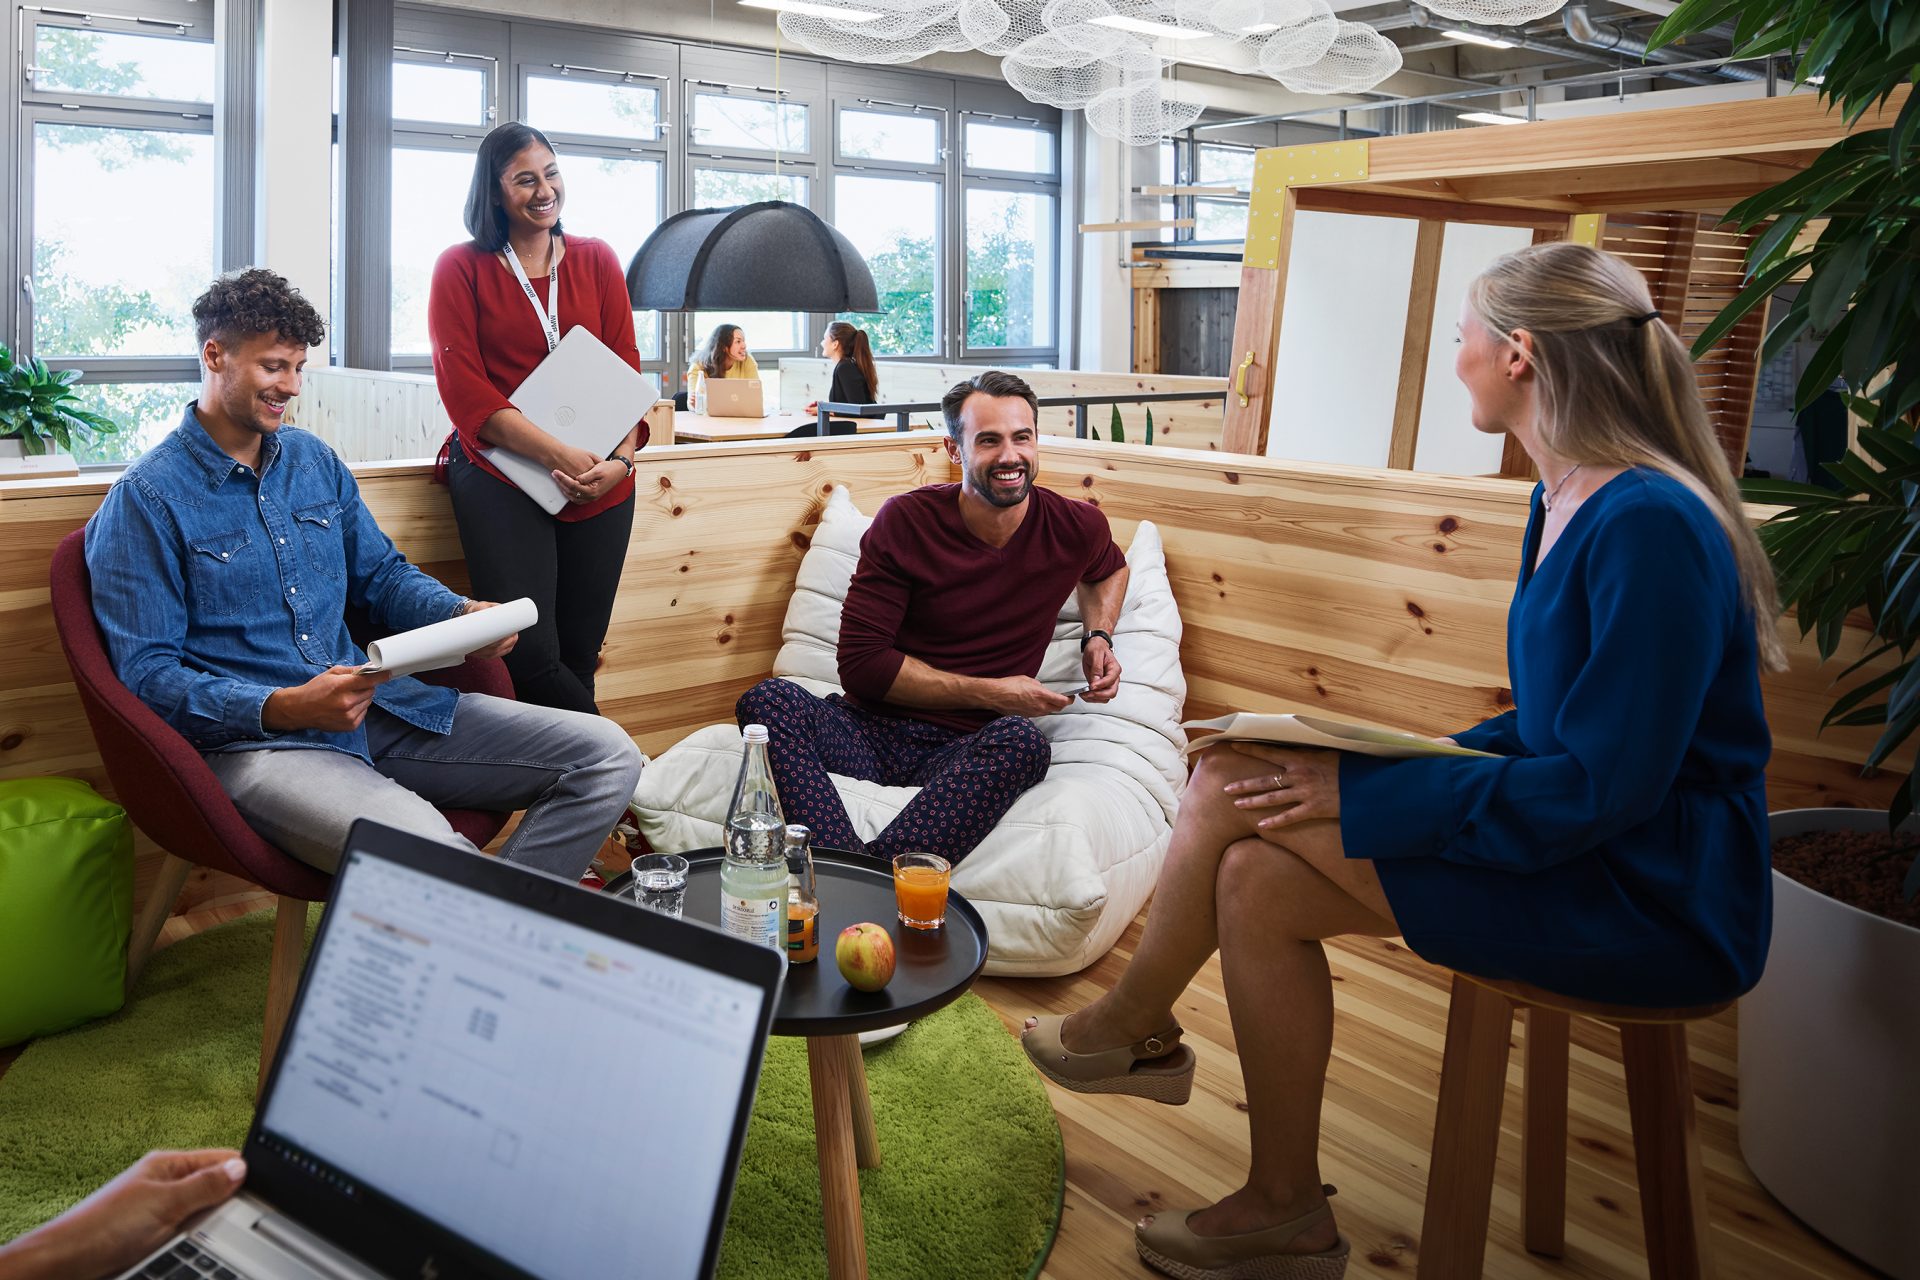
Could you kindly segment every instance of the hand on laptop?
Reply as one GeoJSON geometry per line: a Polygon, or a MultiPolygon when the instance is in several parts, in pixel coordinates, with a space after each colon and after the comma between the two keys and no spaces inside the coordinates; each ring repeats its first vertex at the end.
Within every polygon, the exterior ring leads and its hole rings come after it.
{"type": "Polygon", "coordinates": [[[278,689],[268,696],[261,710],[261,726],[274,734],[309,728],[338,733],[352,732],[360,726],[372,701],[375,689],[388,678],[388,673],[362,674],[359,666],[335,665],[302,685],[278,689]]]}
{"type": "MultiPolygon", "coordinates": [[[[516,646],[518,633],[516,632],[493,644],[468,654],[468,658],[477,658],[482,660],[503,658],[516,646]]],[[[497,602],[470,600],[463,611],[463,615],[486,609],[497,607],[497,602]]]]}
{"type": "Polygon", "coordinates": [[[572,504],[591,503],[609,492],[629,473],[622,462],[608,460],[599,462],[577,475],[570,475],[558,470],[552,471],[552,478],[572,504]]]}
{"type": "Polygon", "coordinates": [[[186,1219],[229,1198],[240,1186],[246,1173],[244,1162],[230,1148],[190,1151],[153,1151],[89,1196],[53,1220],[0,1248],[0,1280],[91,1280],[124,1271],[167,1241],[186,1219]]]}

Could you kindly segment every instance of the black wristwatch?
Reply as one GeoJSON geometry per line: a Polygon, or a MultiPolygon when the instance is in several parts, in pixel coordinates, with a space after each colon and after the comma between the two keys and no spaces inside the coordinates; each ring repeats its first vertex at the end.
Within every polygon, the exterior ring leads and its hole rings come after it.
{"type": "Polygon", "coordinates": [[[1113,638],[1110,632],[1100,629],[1092,629],[1083,638],[1080,645],[1082,653],[1090,641],[1097,637],[1106,641],[1111,652],[1113,648],[1113,638]]]}
{"type": "Polygon", "coordinates": [[[631,458],[617,452],[609,454],[607,460],[620,462],[625,466],[627,475],[632,476],[635,470],[635,464],[631,458]]]}

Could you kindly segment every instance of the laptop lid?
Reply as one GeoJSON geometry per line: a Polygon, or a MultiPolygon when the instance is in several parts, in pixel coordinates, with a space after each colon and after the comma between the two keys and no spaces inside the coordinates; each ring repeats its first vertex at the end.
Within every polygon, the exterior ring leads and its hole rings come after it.
{"type": "Polygon", "coordinates": [[[576,885],[362,820],[355,824],[247,1144],[248,1189],[306,1228],[386,1274],[594,1280],[613,1276],[707,1277],[713,1271],[767,1037],[786,967],[784,956],[696,923],[670,919],[576,885]],[[634,1093],[642,1080],[658,1089],[660,1106],[643,1106],[634,1093]]]}
{"type": "MultiPolygon", "coordinates": [[[[508,398],[533,423],[564,443],[603,459],[658,400],[659,381],[655,375],[639,373],[583,326],[574,327],[508,398]]],[[[544,464],[499,446],[482,449],[483,456],[552,515],[566,505],[566,498],[544,464]]]]}
{"type": "Polygon", "coordinates": [[[764,417],[763,384],[759,379],[736,379],[714,378],[707,381],[708,402],[706,415],[714,417],[764,417]]]}

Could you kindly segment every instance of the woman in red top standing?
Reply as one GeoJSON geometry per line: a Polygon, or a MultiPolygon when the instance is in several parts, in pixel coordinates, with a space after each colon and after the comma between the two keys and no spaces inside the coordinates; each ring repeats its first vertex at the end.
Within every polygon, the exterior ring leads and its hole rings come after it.
{"type": "Polygon", "coordinates": [[[446,447],[447,481],[474,593],[481,599],[533,598],[541,620],[522,635],[507,664],[520,700],[594,714],[594,676],[627,550],[634,512],[633,457],[648,437],[642,422],[604,459],[564,444],[528,420],[507,399],[567,331],[582,325],[638,370],[640,365],[625,275],[606,242],[562,233],[563,184],[557,159],[545,136],[524,123],[508,123],[491,131],[479,148],[464,220],[474,240],[446,249],[434,266],[428,314],[436,381],[455,430],[446,447]],[[547,464],[569,504],[552,517],[480,455],[482,446],[500,446],[547,464]]]}

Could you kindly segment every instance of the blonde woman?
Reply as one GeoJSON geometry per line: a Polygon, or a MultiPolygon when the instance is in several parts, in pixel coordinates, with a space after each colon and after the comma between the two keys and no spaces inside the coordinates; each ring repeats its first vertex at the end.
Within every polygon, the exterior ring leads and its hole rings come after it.
{"type": "Polygon", "coordinates": [[[1781,666],[1773,579],[1697,394],[1689,354],[1653,308],[1644,279],[1622,260],[1582,246],[1553,243],[1503,256],[1472,284],[1459,323],[1457,374],[1470,392],[1475,427],[1516,438],[1540,471],[1509,623],[1509,664],[1516,709],[1457,735],[1458,743],[1497,755],[1396,761],[1243,744],[1206,751],[1190,781],[1139,951],[1112,991],[1078,1014],[1029,1020],[1023,1043],[1041,1072],[1068,1089],[1186,1101],[1195,1062],[1172,1017],[1176,999],[1217,948],[1247,1092],[1253,1163],[1243,1188],[1195,1213],[1162,1213],[1138,1228],[1138,1252],[1154,1267],[1189,1280],[1252,1276],[1329,1280],[1344,1271],[1349,1245],[1338,1233],[1317,1164],[1319,1118],[1332,1032],[1331,983],[1321,940],[1343,934],[1399,936],[1438,965],[1612,1003],[1669,1006],[1731,999],[1758,980],[1771,929],[1763,770],[1770,750],[1758,681],[1760,665],[1781,666]]]}

